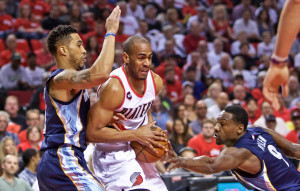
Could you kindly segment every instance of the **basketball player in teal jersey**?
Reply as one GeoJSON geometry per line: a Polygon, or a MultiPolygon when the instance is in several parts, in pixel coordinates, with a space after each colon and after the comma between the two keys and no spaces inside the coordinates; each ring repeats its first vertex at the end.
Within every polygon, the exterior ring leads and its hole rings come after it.
{"type": "Polygon", "coordinates": [[[106,21],[106,33],[101,54],[91,68],[82,70],[85,62],[86,52],[83,46],[83,43],[76,30],[70,26],[65,25],[61,25],[52,30],[49,34],[47,40],[49,50],[54,57],[58,69],[53,72],[46,83],[44,93],[46,108],[45,115],[46,119],[45,136],[41,149],[44,153],[37,168],[37,176],[40,190],[58,191],[93,190],[104,191],[105,189],[89,170],[83,157],[83,153],[86,148],[86,133],[87,115],[90,105],[89,96],[85,88],[91,88],[105,82],[108,78],[114,61],[115,39],[115,34],[118,30],[119,25],[120,11],[119,7],[116,7],[106,21]]]}

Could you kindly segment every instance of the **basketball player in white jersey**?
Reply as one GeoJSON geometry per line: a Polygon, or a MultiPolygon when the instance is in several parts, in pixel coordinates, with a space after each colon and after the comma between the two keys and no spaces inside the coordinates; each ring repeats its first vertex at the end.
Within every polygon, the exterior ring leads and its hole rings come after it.
{"type": "Polygon", "coordinates": [[[167,189],[153,163],[144,163],[137,161],[135,153],[130,146],[130,141],[137,141],[155,151],[152,146],[162,147],[154,141],[159,140],[166,140],[163,133],[151,131],[150,127],[154,125],[150,109],[153,101],[162,89],[163,83],[161,78],[150,70],[152,55],[151,47],[147,39],[137,36],[132,36],[125,41],[123,56],[124,65],[112,72],[108,81],[99,88],[98,95],[98,100],[90,110],[88,115],[87,138],[89,142],[97,142],[93,156],[93,165],[95,174],[102,182],[108,191],[166,191],[167,189]],[[122,113],[127,119],[119,121],[124,124],[119,131],[113,128],[105,127],[110,121],[114,113],[122,113]]]}

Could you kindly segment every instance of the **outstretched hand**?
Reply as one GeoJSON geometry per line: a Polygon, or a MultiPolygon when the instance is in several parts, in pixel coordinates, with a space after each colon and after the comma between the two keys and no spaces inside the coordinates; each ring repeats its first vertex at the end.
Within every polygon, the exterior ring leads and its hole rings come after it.
{"type": "Polygon", "coordinates": [[[113,10],[112,12],[106,20],[105,28],[106,28],[107,33],[117,33],[119,26],[119,22],[121,11],[119,7],[120,6],[116,6],[113,10]]]}
{"type": "Polygon", "coordinates": [[[287,65],[283,67],[273,66],[273,64],[270,64],[270,66],[265,77],[263,85],[263,94],[266,100],[270,102],[275,110],[279,110],[280,107],[279,102],[277,96],[279,88],[282,84],[283,88],[283,94],[286,98],[288,95],[288,87],[289,73],[287,65]]]}
{"type": "Polygon", "coordinates": [[[157,141],[168,141],[166,137],[164,132],[160,132],[151,130],[151,128],[153,125],[154,127],[156,122],[154,121],[150,123],[149,123],[146,125],[142,126],[137,129],[137,141],[141,144],[147,146],[152,152],[157,153],[158,153],[154,148],[154,147],[164,149],[164,146],[156,142],[157,141]]]}

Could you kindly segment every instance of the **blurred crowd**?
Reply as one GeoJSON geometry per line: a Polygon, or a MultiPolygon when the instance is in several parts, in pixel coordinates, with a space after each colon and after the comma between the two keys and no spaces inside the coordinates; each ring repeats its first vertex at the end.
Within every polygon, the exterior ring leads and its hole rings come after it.
{"type": "MultiPolygon", "coordinates": [[[[89,68],[97,58],[101,50],[105,33],[105,21],[114,7],[119,4],[121,11],[120,25],[116,38],[116,44],[114,69],[123,66],[123,43],[130,35],[141,35],[150,41],[153,54],[151,69],[161,76],[164,81],[164,87],[161,93],[152,104],[152,115],[158,126],[168,131],[170,140],[177,154],[191,157],[206,155],[211,157],[218,156],[223,146],[216,145],[214,138],[214,127],[219,114],[228,104],[240,105],[248,111],[250,125],[257,125],[273,129],[292,142],[299,142],[300,118],[300,97],[299,82],[300,60],[300,34],[295,40],[290,52],[288,65],[290,70],[289,89],[289,97],[284,97],[279,93],[280,110],[274,110],[270,104],[264,100],[262,93],[263,81],[270,63],[270,57],[275,46],[277,25],[285,0],[129,0],[123,1],[107,0],[0,0],[0,141],[0,157],[2,164],[3,177],[10,170],[5,164],[8,159],[4,160],[6,155],[18,156],[19,169],[15,170],[19,178],[32,185],[36,178],[36,169],[40,156],[39,150],[43,136],[45,104],[43,98],[43,87],[51,72],[57,68],[47,46],[46,37],[50,30],[61,24],[68,24],[76,28],[85,45],[87,53],[85,68],[89,68]]],[[[96,98],[96,89],[89,89],[92,105],[96,98]]],[[[157,167],[162,174],[166,173],[165,166],[158,163],[157,167]]]]}

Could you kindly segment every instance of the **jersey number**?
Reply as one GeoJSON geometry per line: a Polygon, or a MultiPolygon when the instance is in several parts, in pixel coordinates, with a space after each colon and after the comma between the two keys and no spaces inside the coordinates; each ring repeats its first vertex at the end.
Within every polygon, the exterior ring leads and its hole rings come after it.
{"type": "Polygon", "coordinates": [[[268,149],[271,154],[275,157],[280,160],[282,159],[287,165],[289,168],[289,163],[283,158],[281,153],[277,151],[277,149],[272,145],[268,145],[268,149]]]}

